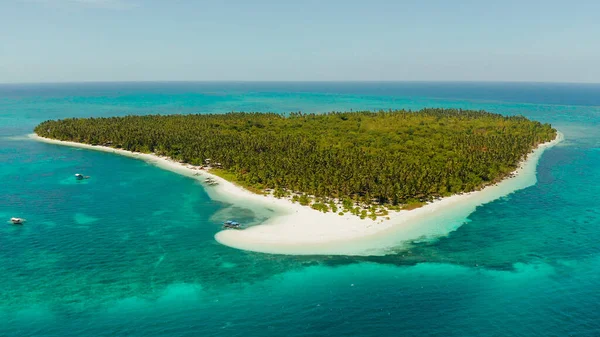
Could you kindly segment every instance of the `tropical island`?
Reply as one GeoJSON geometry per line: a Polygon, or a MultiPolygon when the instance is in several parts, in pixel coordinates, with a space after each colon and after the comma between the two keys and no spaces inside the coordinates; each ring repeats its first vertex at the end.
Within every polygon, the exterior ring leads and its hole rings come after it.
{"type": "MultiPolygon", "coordinates": [[[[483,189],[511,177],[533,150],[558,138],[558,133],[551,125],[529,120],[521,116],[507,116],[481,111],[450,109],[424,109],[416,112],[404,110],[345,112],[318,114],[235,113],[219,114],[130,116],[105,118],[80,118],[46,121],[35,127],[35,133],[41,138],[88,145],[92,147],[139,153],[165,159],[196,170],[209,177],[215,177],[238,188],[269,200],[282,199],[287,204],[295,203],[312,212],[362,219],[368,218],[380,223],[390,219],[391,213],[400,213],[455,196],[483,189]]],[[[296,213],[308,214],[302,209],[294,208],[296,213]]],[[[242,232],[259,231],[258,226],[242,232]]],[[[327,222],[337,222],[329,216],[327,222]]],[[[222,234],[229,237],[242,234],[222,234]]],[[[301,222],[308,221],[306,214],[301,222]]],[[[325,236],[316,234],[322,241],[325,236]]],[[[268,240],[276,241],[277,235],[268,240]]]]}

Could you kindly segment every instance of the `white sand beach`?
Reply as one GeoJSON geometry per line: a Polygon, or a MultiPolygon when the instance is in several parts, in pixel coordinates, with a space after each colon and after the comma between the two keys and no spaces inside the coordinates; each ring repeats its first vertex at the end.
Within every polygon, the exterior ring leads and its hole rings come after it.
{"type": "Polygon", "coordinates": [[[218,186],[206,186],[207,192],[212,199],[226,202],[246,208],[260,208],[269,210],[271,215],[265,223],[242,230],[225,230],[215,234],[215,239],[222,244],[235,248],[266,253],[304,255],[326,254],[331,255],[383,255],[397,249],[407,242],[433,238],[445,235],[462,225],[468,216],[479,206],[505,196],[515,191],[535,184],[537,164],[543,152],[563,140],[563,135],[559,132],[555,140],[540,145],[523,161],[512,177],[478,191],[451,196],[429,203],[423,207],[412,210],[390,212],[389,219],[363,219],[349,214],[342,216],[335,213],[325,213],[291,202],[290,200],[255,194],[195,166],[176,162],[168,158],[150,154],[137,153],[101,146],[95,146],[73,142],[61,141],[40,137],[34,134],[29,136],[33,139],[49,143],[114,153],[143,160],[162,168],[202,181],[209,176],[218,182],[218,186]]]}

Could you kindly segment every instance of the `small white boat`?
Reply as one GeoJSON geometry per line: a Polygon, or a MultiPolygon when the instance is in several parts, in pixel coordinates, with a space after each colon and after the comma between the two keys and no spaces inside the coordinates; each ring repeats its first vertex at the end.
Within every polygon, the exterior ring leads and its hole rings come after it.
{"type": "Polygon", "coordinates": [[[23,222],[26,220],[21,218],[16,218],[14,217],[10,219],[11,222],[16,225],[23,224],[23,222]]]}
{"type": "Polygon", "coordinates": [[[78,174],[75,174],[76,181],[77,180],[89,179],[91,177],[87,176],[83,176],[82,174],[76,173],[78,174]]]}

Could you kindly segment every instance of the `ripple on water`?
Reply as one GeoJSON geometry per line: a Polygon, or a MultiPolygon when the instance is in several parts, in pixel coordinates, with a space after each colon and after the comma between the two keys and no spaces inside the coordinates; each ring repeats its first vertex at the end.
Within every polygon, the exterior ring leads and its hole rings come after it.
{"type": "Polygon", "coordinates": [[[237,268],[237,264],[229,262],[223,262],[222,264],[221,262],[221,267],[225,269],[237,268]]]}
{"type": "Polygon", "coordinates": [[[76,224],[82,225],[86,225],[97,222],[99,219],[85,214],[83,213],[76,213],[74,216],[74,220],[76,224]]]}
{"type": "Polygon", "coordinates": [[[88,179],[78,180],[73,177],[68,177],[70,178],[65,178],[61,180],[60,179],[60,184],[63,185],[86,185],[90,184],[90,180],[92,179],[88,179]]]}

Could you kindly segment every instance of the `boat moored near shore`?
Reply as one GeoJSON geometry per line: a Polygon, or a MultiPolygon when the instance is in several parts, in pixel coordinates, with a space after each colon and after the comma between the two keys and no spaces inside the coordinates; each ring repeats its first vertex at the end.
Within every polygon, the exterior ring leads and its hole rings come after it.
{"type": "Polygon", "coordinates": [[[235,221],[228,220],[223,224],[223,228],[226,229],[241,229],[241,224],[235,221]]]}
{"type": "Polygon", "coordinates": [[[215,186],[219,184],[218,183],[214,178],[209,177],[204,180],[204,181],[207,185],[211,186],[215,186]]]}

